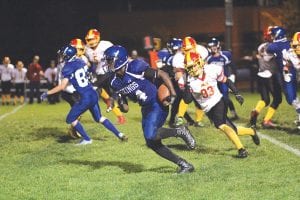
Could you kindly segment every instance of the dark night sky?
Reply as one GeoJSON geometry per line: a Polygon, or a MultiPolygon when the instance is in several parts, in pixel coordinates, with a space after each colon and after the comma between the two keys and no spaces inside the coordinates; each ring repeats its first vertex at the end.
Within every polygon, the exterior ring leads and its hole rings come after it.
{"type": "MultiPolygon", "coordinates": [[[[88,29],[99,26],[98,21],[98,12],[121,11],[128,11],[128,1],[130,1],[132,11],[137,10],[175,9],[204,7],[216,6],[220,7],[224,5],[224,0],[158,0],[111,0],[107,1],[95,0],[83,0],[79,1],[75,0],[51,0],[45,1],[39,0],[0,0],[0,23],[1,27],[0,34],[0,55],[1,59],[6,55],[10,56],[13,63],[20,59],[25,61],[25,65],[29,64],[34,54],[40,54],[42,64],[48,64],[49,60],[56,58],[56,51],[62,46],[67,43],[73,38],[78,37],[83,39],[88,29]]],[[[252,0],[248,1],[244,0],[240,0],[237,4],[244,5],[254,5],[256,1],[252,0]]]]}

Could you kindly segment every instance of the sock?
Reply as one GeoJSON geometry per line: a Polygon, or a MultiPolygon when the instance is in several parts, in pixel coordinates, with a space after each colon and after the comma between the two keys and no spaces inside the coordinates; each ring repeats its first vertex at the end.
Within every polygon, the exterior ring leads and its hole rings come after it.
{"type": "Polygon", "coordinates": [[[121,117],[122,116],[122,112],[120,110],[117,106],[114,106],[112,110],[113,112],[117,117],[121,117]]]}
{"type": "Polygon", "coordinates": [[[225,124],[221,124],[223,125],[219,126],[219,129],[222,130],[233,143],[235,145],[237,149],[244,148],[242,144],[235,131],[229,126],[225,124]]]}
{"type": "Polygon", "coordinates": [[[254,131],[252,128],[241,127],[237,127],[237,133],[239,136],[246,135],[252,135],[253,136],[255,132],[254,131]]]}
{"type": "Polygon", "coordinates": [[[106,119],[101,123],[103,124],[105,128],[109,130],[113,133],[119,138],[121,137],[120,133],[111,122],[107,119],[106,119]]]}
{"type": "Polygon", "coordinates": [[[202,110],[198,108],[196,108],[196,122],[198,122],[202,121],[204,114],[203,110],[202,110]]]}
{"type": "Polygon", "coordinates": [[[255,109],[259,114],[261,111],[265,106],[266,105],[264,101],[260,100],[259,100],[255,108],[255,109]]]}
{"type": "Polygon", "coordinates": [[[269,121],[273,116],[276,110],[274,108],[270,107],[269,107],[266,115],[264,119],[264,121],[269,121]]]}
{"type": "Polygon", "coordinates": [[[80,133],[80,134],[84,140],[90,140],[90,138],[87,134],[80,122],[79,121],[76,125],[75,127],[74,125],[75,130],[80,133]]]}
{"type": "Polygon", "coordinates": [[[176,137],[177,135],[177,130],[179,129],[171,128],[166,128],[162,127],[158,129],[157,134],[157,139],[163,139],[171,137],[176,137]]]}
{"type": "MultiPolygon", "coordinates": [[[[235,108],[233,103],[231,99],[228,99],[228,100],[227,104],[230,111],[233,112],[234,111],[235,112],[235,108]]],[[[235,114],[236,114],[237,113],[235,113],[235,114]]]]}
{"type": "Polygon", "coordinates": [[[100,96],[104,99],[109,99],[110,98],[107,92],[102,88],[100,96]]]}
{"type": "Polygon", "coordinates": [[[146,140],[147,142],[147,146],[150,148],[160,156],[176,164],[177,164],[183,159],[178,156],[171,151],[171,150],[161,143],[161,140],[146,140]]]}
{"type": "Polygon", "coordinates": [[[178,112],[177,116],[179,117],[183,117],[186,111],[187,111],[188,106],[189,105],[185,103],[184,100],[181,100],[179,106],[178,112]]]}

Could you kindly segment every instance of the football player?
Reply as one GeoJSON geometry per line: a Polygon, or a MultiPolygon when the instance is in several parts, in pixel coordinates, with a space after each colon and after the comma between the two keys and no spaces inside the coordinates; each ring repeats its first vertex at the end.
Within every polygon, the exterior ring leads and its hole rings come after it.
{"type": "MultiPolygon", "coordinates": [[[[215,38],[212,38],[208,43],[208,47],[210,51],[210,55],[207,57],[206,62],[209,64],[214,64],[219,65],[223,68],[225,76],[227,76],[234,84],[235,77],[230,66],[232,59],[231,61],[232,56],[230,51],[222,51],[221,48],[220,41],[215,38]]],[[[223,95],[224,100],[226,104],[226,107],[228,107],[233,117],[230,119],[234,120],[239,118],[236,112],[234,105],[229,96],[229,90],[227,84],[218,82],[218,86],[220,90],[223,95]]]]}
{"type": "Polygon", "coordinates": [[[267,51],[269,53],[274,55],[277,64],[279,69],[277,74],[281,77],[283,81],[282,82],[283,89],[287,103],[293,106],[298,116],[298,121],[300,118],[300,102],[297,96],[297,81],[295,64],[293,63],[291,59],[286,59],[290,57],[291,56],[285,56],[285,54],[289,54],[288,52],[292,53],[291,49],[290,51],[291,47],[290,41],[288,41],[286,35],[286,31],[284,28],[280,27],[275,27],[271,29],[271,35],[273,42],[268,46],[267,51]]]}
{"type": "Polygon", "coordinates": [[[79,101],[74,104],[66,118],[66,122],[74,127],[77,132],[79,132],[83,139],[80,141],[79,145],[85,145],[90,144],[93,142],[88,135],[79,121],[78,118],[81,114],[88,110],[90,111],[96,123],[101,123],[116,136],[122,141],[126,141],[127,137],[122,133],[119,132],[110,121],[101,115],[100,108],[98,102],[98,95],[91,84],[87,78],[87,67],[86,63],[82,60],[76,57],[77,49],[71,46],[72,45],[67,45],[61,49],[60,54],[65,63],[62,71],[63,79],[59,85],[54,88],[43,93],[40,98],[43,100],[49,95],[57,93],[63,90],[67,87],[69,82],[71,83],[80,96],[79,101]]]}
{"type": "MultiPolygon", "coordinates": [[[[208,51],[204,46],[197,44],[194,38],[188,36],[183,39],[182,49],[182,53],[181,54],[179,53],[174,56],[172,63],[174,68],[175,68],[176,74],[176,80],[178,80],[181,78],[186,76],[184,65],[184,55],[189,52],[198,52],[204,60],[208,55],[208,51]]],[[[178,126],[184,124],[183,117],[187,110],[188,106],[188,104],[184,101],[184,97],[180,102],[179,105],[179,109],[178,109],[176,125],[178,126]]],[[[202,127],[205,125],[202,123],[203,115],[204,117],[204,112],[199,108],[197,104],[196,105],[196,119],[195,126],[198,127],[202,127]]],[[[179,87],[183,90],[185,90],[185,88],[179,85],[179,87]]]]}
{"type": "MultiPolygon", "coordinates": [[[[182,40],[177,38],[172,38],[167,44],[167,49],[163,49],[159,51],[158,52],[158,58],[157,67],[164,71],[168,73],[168,74],[171,78],[173,85],[177,95],[175,99],[173,104],[171,105],[169,123],[169,127],[176,127],[175,123],[175,119],[178,112],[178,110],[179,104],[182,98],[182,91],[181,91],[175,78],[174,68],[172,64],[173,57],[177,54],[182,54],[181,52],[182,44],[182,40]]],[[[189,126],[190,125],[194,125],[195,121],[191,118],[187,111],[186,113],[185,111],[184,116],[189,126]]]]}
{"type": "Polygon", "coordinates": [[[186,173],[191,172],[195,169],[193,166],[182,158],[173,153],[168,147],[162,144],[161,140],[170,137],[180,137],[185,141],[189,148],[194,149],[195,147],[195,141],[187,128],[183,126],[179,128],[162,128],[163,124],[164,124],[168,114],[168,107],[161,104],[163,103],[158,101],[157,92],[157,88],[154,82],[158,79],[162,79],[164,83],[168,88],[171,94],[171,95],[167,103],[172,104],[175,98],[176,94],[171,81],[167,74],[160,70],[155,70],[150,67],[148,63],[140,59],[136,59],[128,63],[128,55],[126,50],[124,47],[115,45],[107,49],[104,54],[107,63],[110,69],[114,74],[113,78],[110,83],[116,94],[119,98],[118,102],[119,106],[123,112],[127,112],[129,108],[126,98],[127,97],[135,102],[138,102],[141,107],[142,117],[142,127],[147,146],[150,148],[162,157],[176,164],[180,167],[178,173],[186,173]]]}
{"type": "Polygon", "coordinates": [[[228,138],[232,141],[238,150],[237,158],[244,158],[248,156],[248,153],[241,142],[238,136],[243,135],[248,135],[252,136],[253,141],[256,145],[260,145],[260,141],[256,133],[255,129],[251,128],[240,127],[236,127],[226,115],[226,108],[224,100],[222,93],[218,90],[217,82],[221,82],[226,83],[236,97],[237,101],[242,104],[244,100],[230,79],[225,76],[223,71],[223,67],[213,64],[205,64],[203,58],[202,60],[198,53],[190,52],[185,55],[185,66],[188,76],[186,80],[182,78],[180,81],[181,84],[187,84],[188,90],[186,90],[186,100],[192,101],[194,98],[198,104],[203,110],[211,121],[214,123],[215,127],[219,129],[226,134],[228,138]]]}
{"type": "Polygon", "coordinates": [[[250,125],[254,127],[256,126],[257,118],[261,110],[270,104],[268,109],[263,121],[262,126],[266,128],[273,128],[278,126],[272,122],[272,118],[275,112],[282,101],[281,88],[281,81],[280,77],[277,72],[278,68],[274,55],[266,52],[266,50],[272,41],[271,36],[271,31],[274,26],[268,26],[265,30],[263,35],[264,39],[264,43],[261,44],[258,48],[258,54],[257,56],[259,69],[257,75],[257,79],[259,87],[258,88],[261,98],[257,103],[255,109],[251,111],[250,120],[250,125]],[[270,102],[270,93],[273,99],[271,105],[270,102]]]}
{"type": "Polygon", "coordinates": [[[109,95],[110,94],[110,90],[107,79],[108,81],[110,74],[107,69],[105,65],[102,58],[103,58],[103,54],[105,50],[113,45],[110,41],[100,40],[100,32],[96,29],[90,29],[87,33],[85,37],[86,43],[86,49],[85,53],[89,61],[91,62],[92,66],[92,70],[94,73],[96,78],[93,82],[94,86],[98,87],[98,89],[102,89],[100,93],[102,98],[103,98],[107,105],[107,112],[110,112],[112,110],[115,115],[116,115],[118,120],[118,124],[124,124],[126,121],[125,117],[121,112],[118,107],[114,105],[113,100],[109,95]]]}

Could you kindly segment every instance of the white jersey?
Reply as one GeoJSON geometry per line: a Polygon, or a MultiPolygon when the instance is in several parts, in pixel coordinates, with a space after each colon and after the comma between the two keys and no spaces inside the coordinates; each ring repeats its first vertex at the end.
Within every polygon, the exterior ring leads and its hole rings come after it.
{"type": "Polygon", "coordinates": [[[15,68],[13,72],[14,82],[17,83],[24,83],[26,79],[26,77],[27,69],[25,68],[23,68],[20,70],[16,68],[16,70],[15,68]]]}
{"type": "Polygon", "coordinates": [[[0,65],[0,76],[1,74],[0,80],[3,81],[11,81],[13,79],[13,75],[14,67],[12,64],[7,64],[9,65],[0,65]]]}
{"type": "Polygon", "coordinates": [[[102,74],[104,74],[108,72],[108,69],[103,58],[104,52],[105,50],[114,45],[110,42],[101,40],[98,45],[95,49],[89,48],[91,47],[86,46],[86,49],[85,54],[88,59],[91,63],[96,65],[96,70],[95,70],[97,75],[102,74]]]}
{"type": "MultiPolygon", "coordinates": [[[[63,68],[65,64],[64,62],[60,63],[57,66],[57,72],[58,78],[57,76],[58,84],[61,84],[61,82],[63,78],[63,76],[61,72],[62,72],[62,68],[63,68]]],[[[71,94],[75,92],[76,91],[74,87],[71,83],[68,83],[67,87],[62,91],[64,91],[71,94]]]]}
{"type": "Polygon", "coordinates": [[[288,62],[292,63],[293,67],[295,67],[298,71],[300,68],[300,59],[294,51],[293,49],[289,49],[288,51],[284,50],[283,53],[283,61],[285,66],[287,63],[288,62]]]}
{"type": "Polygon", "coordinates": [[[209,112],[211,109],[213,107],[219,102],[222,97],[222,95],[218,88],[217,82],[223,82],[227,78],[224,74],[223,69],[222,67],[214,64],[206,64],[204,67],[204,73],[198,77],[194,77],[188,76],[187,81],[191,91],[194,98],[201,107],[201,109],[205,112],[209,112]]]}
{"type": "Polygon", "coordinates": [[[200,55],[203,60],[206,60],[209,55],[209,52],[206,47],[205,47],[201,45],[199,45],[197,44],[196,48],[196,52],[200,55]]]}

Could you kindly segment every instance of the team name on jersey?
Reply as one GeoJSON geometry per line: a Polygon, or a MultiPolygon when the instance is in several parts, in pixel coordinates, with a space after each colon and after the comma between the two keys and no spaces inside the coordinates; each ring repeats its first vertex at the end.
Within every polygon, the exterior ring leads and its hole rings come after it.
{"type": "Polygon", "coordinates": [[[131,83],[125,87],[118,91],[118,93],[125,94],[129,94],[136,90],[139,86],[138,83],[134,82],[131,83]]]}

